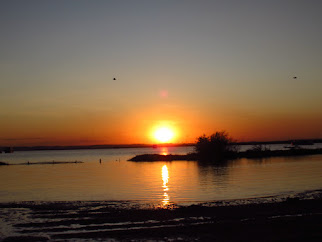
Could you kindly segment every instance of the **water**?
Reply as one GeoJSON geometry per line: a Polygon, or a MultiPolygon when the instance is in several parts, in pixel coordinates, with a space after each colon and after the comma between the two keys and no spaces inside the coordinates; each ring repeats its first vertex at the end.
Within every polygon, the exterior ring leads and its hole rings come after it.
{"type": "MultiPolygon", "coordinates": [[[[173,154],[184,154],[193,151],[193,147],[171,147],[169,148],[137,148],[121,149],[87,150],[40,151],[16,152],[9,154],[0,154],[0,161],[16,164],[31,162],[69,161],[83,161],[84,163],[75,164],[35,165],[16,165],[0,167],[0,202],[25,201],[68,201],[135,200],[151,202],[166,205],[172,202],[177,203],[210,201],[268,196],[313,190],[322,189],[322,177],[320,173],[322,169],[322,155],[317,155],[298,157],[279,157],[256,160],[252,159],[241,159],[228,162],[220,166],[206,165],[193,161],[153,162],[132,162],[126,161],[134,155],[148,153],[173,154]]],[[[272,149],[283,148],[283,145],[273,145],[272,149]]],[[[242,150],[249,148],[243,145],[242,150]]]]}

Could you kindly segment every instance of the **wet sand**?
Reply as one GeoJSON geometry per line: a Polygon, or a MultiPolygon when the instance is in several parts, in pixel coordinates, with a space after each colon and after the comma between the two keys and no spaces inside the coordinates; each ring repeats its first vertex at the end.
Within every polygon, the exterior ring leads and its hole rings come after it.
{"type": "Polygon", "coordinates": [[[0,237],[3,241],[62,241],[69,240],[136,241],[150,240],[155,241],[322,241],[322,191],[315,191],[314,193],[300,194],[290,197],[279,198],[271,197],[270,198],[214,202],[185,206],[170,204],[166,207],[159,207],[154,204],[144,204],[132,201],[115,202],[111,201],[99,202],[34,202],[4,203],[0,204],[0,220],[1,224],[0,237]]]}

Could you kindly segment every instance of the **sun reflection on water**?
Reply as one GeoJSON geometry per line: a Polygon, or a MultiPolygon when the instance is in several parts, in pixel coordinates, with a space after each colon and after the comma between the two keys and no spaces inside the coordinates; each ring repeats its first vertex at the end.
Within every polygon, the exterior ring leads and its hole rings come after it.
{"type": "Polygon", "coordinates": [[[167,165],[163,165],[162,170],[162,175],[163,185],[162,187],[164,192],[163,194],[163,198],[162,202],[163,206],[167,206],[169,203],[169,196],[167,192],[169,189],[168,185],[167,184],[169,180],[169,174],[167,165]]]}
{"type": "Polygon", "coordinates": [[[168,155],[168,151],[167,147],[162,147],[161,154],[164,155],[168,155]]]}

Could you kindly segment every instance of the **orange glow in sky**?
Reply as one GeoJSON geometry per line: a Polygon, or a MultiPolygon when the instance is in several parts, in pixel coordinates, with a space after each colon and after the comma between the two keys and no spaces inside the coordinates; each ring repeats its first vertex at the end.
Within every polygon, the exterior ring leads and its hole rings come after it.
{"type": "Polygon", "coordinates": [[[257,4],[238,1],[234,4],[223,1],[191,1],[183,7],[181,1],[128,1],[102,1],[85,4],[80,1],[41,1],[34,3],[23,1],[3,1],[0,10],[1,19],[0,58],[0,147],[13,146],[33,146],[126,144],[194,143],[202,134],[209,135],[215,132],[225,130],[237,141],[267,141],[322,138],[322,88],[321,49],[322,29],[321,1],[297,1],[293,4],[283,1],[265,1],[257,4]]]}

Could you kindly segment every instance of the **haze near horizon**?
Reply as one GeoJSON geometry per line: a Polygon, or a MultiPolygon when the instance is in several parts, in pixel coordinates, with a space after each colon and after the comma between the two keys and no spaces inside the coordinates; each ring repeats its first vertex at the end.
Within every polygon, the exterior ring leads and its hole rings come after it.
{"type": "Polygon", "coordinates": [[[237,141],[259,141],[322,138],[322,47],[322,18],[321,13],[322,1],[203,1],[78,1],[3,1],[0,10],[0,25],[2,32],[0,40],[0,106],[0,146],[67,145],[154,143],[162,142],[181,143],[195,142],[198,136],[225,129],[237,141]]]}

